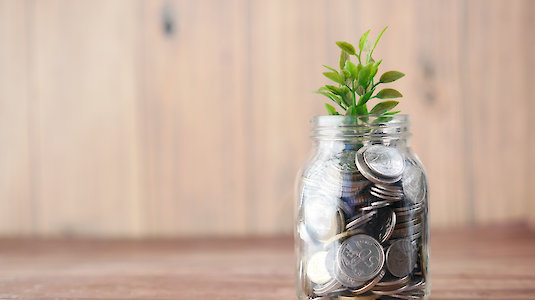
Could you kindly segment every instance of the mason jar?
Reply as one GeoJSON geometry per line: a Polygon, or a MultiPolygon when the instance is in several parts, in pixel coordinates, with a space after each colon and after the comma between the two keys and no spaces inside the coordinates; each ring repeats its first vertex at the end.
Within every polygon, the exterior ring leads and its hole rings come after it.
{"type": "Polygon", "coordinates": [[[297,176],[295,227],[296,283],[298,299],[428,299],[430,292],[428,269],[429,254],[428,189],[425,171],[422,164],[410,147],[409,117],[405,115],[370,115],[366,116],[319,116],[312,120],[312,136],[314,148],[308,161],[297,176]]]}

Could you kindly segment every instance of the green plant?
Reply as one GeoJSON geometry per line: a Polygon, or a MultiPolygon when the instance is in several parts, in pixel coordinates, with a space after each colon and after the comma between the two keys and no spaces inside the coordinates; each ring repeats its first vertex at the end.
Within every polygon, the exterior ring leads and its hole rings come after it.
{"type": "MultiPolygon", "coordinates": [[[[391,110],[400,102],[393,100],[384,101],[375,105],[372,109],[368,111],[367,104],[370,100],[375,98],[382,99],[391,99],[403,97],[401,93],[395,89],[385,88],[375,93],[376,89],[380,84],[389,83],[397,80],[406,75],[398,71],[389,71],[382,74],[377,82],[373,82],[382,60],[376,61],[371,57],[381,37],[387,28],[385,27],[372,46],[367,38],[370,30],[363,34],[359,41],[358,53],[353,45],[349,43],[341,41],[335,42],[342,51],[341,52],[339,64],[340,70],[327,66],[323,66],[330,70],[323,73],[326,77],[338,85],[325,85],[316,92],[329,98],[345,111],[345,115],[350,115],[361,116],[371,114],[393,115],[400,112],[391,110]],[[356,62],[351,62],[351,56],[356,56],[356,62]]],[[[340,115],[335,107],[327,103],[325,105],[328,115],[340,115]]]]}

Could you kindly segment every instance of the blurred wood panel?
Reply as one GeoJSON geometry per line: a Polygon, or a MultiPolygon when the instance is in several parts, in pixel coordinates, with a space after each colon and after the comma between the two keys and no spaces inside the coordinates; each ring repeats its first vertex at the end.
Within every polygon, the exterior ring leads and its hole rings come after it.
{"type": "Polygon", "coordinates": [[[36,120],[35,133],[39,165],[34,171],[38,172],[39,183],[36,187],[36,232],[41,234],[79,234],[136,235],[140,229],[141,215],[140,198],[143,185],[140,181],[138,110],[139,92],[138,81],[138,10],[130,5],[131,1],[32,1],[28,13],[32,23],[30,38],[32,42],[31,54],[32,62],[31,87],[37,109],[31,118],[36,120]]]}
{"type": "Polygon", "coordinates": [[[505,2],[501,1],[469,1],[465,4],[466,14],[472,17],[467,20],[467,29],[463,34],[465,74],[462,80],[467,81],[463,93],[463,101],[466,105],[465,129],[471,140],[470,147],[465,154],[470,160],[472,164],[469,168],[472,177],[468,186],[470,194],[474,201],[474,222],[479,223],[496,222],[522,218],[525,214],[529,193],[528,171],[529,154],[525,143],[527,136],[533,138],[534,125],[529,123],[530,116],[527,109],[529,101],[533,101],[529,94],[525,94],[525,85],[529,83],[522,74],[529,74],[525,62],[524,50],[527,46],[523,28],[526,25],[521,17],[526,4],[519,1],[505,2]],[[510,116],[505,114],[510,111],[515,113],[510,116]],[[504,44],[503,36],[508,41],[504,44]]]}
{"type": "Polygon", "coordinates": [[[413,147],[426,165],[431,187],[432,226],[445,226],[535,219],[535,200],[530,190],[533,180],[535,137],[531,113],[535,113],[531,93],[534,41],[532,35],[534,5],[529,0],[499,1],[392,1],[253,1],[239,0],[165,1],[0,1],[0,115],[0,164],[0,232],[4,234],[161,235],[219,235],[276,234],[292,232],[294,176],[310,151],[309,118],[323,112],[323,98],[310,92],[326,82],[321,76],[322,64],[338,65],[337,40],[357,41],[360,34],[371,27],[373,39],[385,25],[390,25],[375,55],[384,58],[381,70],[402,70],[408,76],[395,85],[405,93],[400,108],[412,116],[413,147]]]}
{"type": "Polygon", "coordinates": [[[28,28],[27,7],[26,3],[22,1],[0,1],[0,224],[1,232],[13,234],[22,233],[27,234],[32,232],[34,221],[32,202],[32,177],[30,166],[34,153],[30,153],[32,143],[30,139],[31,134],[29,129],[32,120],[28,118],[30,104],[28,85],[28,72],[29,68],[28,55],[29,47],[26,35],[28,28]]]}
{"type": "Polygon", "coordinates": [[[246,136],[247,124],[244,104],[249,101],[243,88],[249,80],[246,76],[247,52],[246,32],[247,22],[246,6],[241,1],[213,1],[158,1],[144,2],[141,9],[143,18],[142,73],[143,97],[141,115],[144,129],[143,136],[143,157],[146,161],[144,176],[147,176],[148,189],[147,200],[144,204],[150,233],[159,234],[194,234],[205,233],[220,234],[227,233],[242,234],[248,232],[247,219],[247,204],[252,201],[246,197],[246,136]]]}
{"type": "MultiPolygon", "coordinates": [[[[533,83],[535,83],[535,60],[534,52],[535,54],[535,34],[532,32],[535,27],[535,2],[529,0],[522,14],[522,19],[527,21],[526,26],[523,27],[521,31],[525,38],[526,47],[521,56],[525,58],[526,70],[524,82],[525,82],[523,97],[526,97],[528,117],[528,128],[534,128],[535,102],[533,99],[533,83]]],[[[530,224],[535,228],[535,202],[532,190],[535,179],[535,172],[531,171],[535,169],[535,140],[533,132],[528,132],[528,136],[526,140],[528,159],[524,168],[526,168],[526,176],[528,184],[527,212],[530,224]]]]}

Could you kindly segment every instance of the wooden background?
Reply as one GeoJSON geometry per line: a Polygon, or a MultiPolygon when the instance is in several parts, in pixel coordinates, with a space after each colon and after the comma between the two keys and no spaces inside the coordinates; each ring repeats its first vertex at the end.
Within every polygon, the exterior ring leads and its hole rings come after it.
{"type": "Polygon", "coordinates": [[[431,186],[431,225],[439,227],[508,222],[535,222],[535,122],[534,75],[535,63],[535,1],[460,1],[370,1],[268,0],[135,1],[131,0],[61,1],[0,0],[0,235],[166,236],[171,235],[273,235],[291,233],[294,177],[310,148],[308,119],[323,112],[323,98],[310,93],[324,83],[321,64],[336,65],[338,54],[335,40],[357,41],[361,33],[370,28],[374,38],[385,25],[389,25],[375,56],[384,58],[381,71],[397,69],[408,75],[396,85],[405,94],[400,108],[413,119],[413,147],[426,165],[431,186]]]}

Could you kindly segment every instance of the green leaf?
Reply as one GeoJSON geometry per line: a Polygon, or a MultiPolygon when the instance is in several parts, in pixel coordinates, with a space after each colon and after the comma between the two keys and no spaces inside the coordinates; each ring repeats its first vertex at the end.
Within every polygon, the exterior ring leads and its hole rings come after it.
{"type": "Polygon", "coordinates": [[[320,94],[326,97],[327,97],[339,105],[343,104],[342,103],[342,101],[339,96],[333,94],[327,91],[326,91],[324,87],[323,87],[314,93],[320,94]]]}
{"type": "Polygon", "coordinates": [[[352,62],[348,60],[348,61],[345,62],[344,70],[346,70],[350,72],[351,73],[351,77],[355,79],[358,78],[358,69],[357,65],[356,65],[352,62]]]}
{"type": "Polygon", "coordinates": [[[334,107],[326,103],[325,102],[325,107],[329,115],[339,115],[339,114],[334,107]]]}
{"type": "Polygon", "coordinates": [[[351,92],[348,87],[344,86],[342,89],[341,94],[342,100],[347,107],[349,107],[353,105],[353,96],[351,92]]]}
{"type": "Polygon", "coordinates": [[[378,69],[378,67],[382,61],[382,60],[377,61],[379,62],[373,62],[373,64],[371,68],[370,77],[370,81],[374,78],[377,73],[378,69]]]}
{"type": "Polygon", "coordinates": [[[370,30],[368,30],[368,31],[364,33],[361,37],[359,41],[359,46],[360,52],[362,52],[364,48],[367,38],[367,37],[370,32],[370,30]]]}
{"type": "Polygon", "coordinates": [[[383,59],[381,59],[373,64],[375,65],[373,66],[377,67],[382,63],[383,59]]]}
{"type": "Polygon", "coordinates": [[[394,89],[388,88],[384,89],[381,90],[381,91],[377,93],[376,97],[380,99],[384,99],[397,98],[403,97],[403,95],[398,91],[394,89]]]}
{"type": "Polygon", "coordinates": [[[356,113],[359,115],[366,115],[368,114],[367,105],[365,104],[360,105],[356,106],[356,113]]]}
{"type": "Polygon", "coordinates": [[[345,115],[347,116],[351,115],[355,115],[357,114],[356,107],[352,105],[352,106],[349,107],[346,111],[345,115]]]}
{"type": "Polygon", "coordinates": [[[369,78],[371,70],[371,67],[374,65],[372,64],[368,64],[359,71],[358,82],[360,87],[361,85],[364,89],[367,88],[369,82],[369,78]]]}
{"type": "Polygon", "coordinates": [[[370,114],[383,114],[388,111],[395,107],[399,102],[397,101],[386,101],[378,103],[375,107],[374,106],[370,112],[370,114]]]}
{"type": "Polygon", "coordinates": [[[362,96],[365,92],[365,91],[364,87],[360,86],[359,85],[356,89],[356,93],[360,96],[362,96]]]}
{"type": "Polygon", "coordinates": [[[345,80],[351,78],[352,74],[347,70],[342,70],[343,78],[345,80]]]}
{"type": "Polygon", "coordinates": [[[324,88],[333,93],[333,94],[340,95],[342,91],[340,88],[332,85],[326,85],[324,88]]]}
{"type": "Polygon", "coordinates": [[[380,83],[387,83],[395,81],[405,76],[405,74],[401,72],[397,71],[390,71],[383,73],[380,78],[380,83]]]}
{"type": "Polygon", "coordinates": [[[373,90],[368,91],[367,93],[360,97],[359,101],[357,105],[359,105],[366,104],[367,102],[370,98],[373,92],[373,90]]]}
{"type": "Polygon", "coordinates": [[[324,65],[322,66],[336,73],[337,73],[339,72],[335,69],[326,65],[324,65]]]}
{"type": "Polygon", "coordinates": [[[347,61],[349,61],[349,56],[345,51],[341,51],[340,59],[339,62],[340,70],[344,69],[344,65],[345,66],[347,61]]]}
{"type": "Polygon", "coordinates": [[[334,72],[323,72],[324,76],[325,76],[333,81],[338,83],[343,84],[344,82],[343,78],[338,73],[334,72]]]}
{"type": "Polygon", "coordinates": [[[383,114],[385,115],[394,115],[400,112],[401,111],[394,111],[392,112],[387,112],[383,114]]]}
{"type": "Polygon", "coordinates": [[[387,25],[382,31],[379,36],[378,36],[372,49],[368,55],[369,58],[371,58],[374,50],[375,50],[376,47],[379,41],[383,34],[386,30],[388,27],[387,25]]]}
{"type": "Polygon", "coordinates": [[[336,44],[345,52],[350,55],[356,55],[355,49],[354,46],[349,43],[342,41],[337,41],[336,44]]]}

